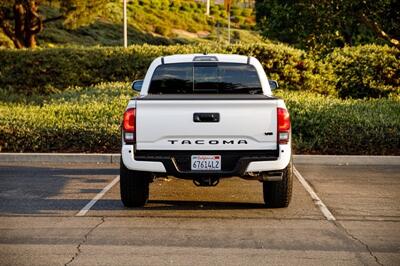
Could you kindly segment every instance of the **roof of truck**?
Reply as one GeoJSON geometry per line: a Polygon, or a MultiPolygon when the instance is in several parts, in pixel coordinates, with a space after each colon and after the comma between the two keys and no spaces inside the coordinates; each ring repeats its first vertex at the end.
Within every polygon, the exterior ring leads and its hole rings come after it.
{"type": "Polygon", "coordinates": [[[241,55],[231,54],[176,54],[178,55],[173,55],[162,57],[162,61],[167,64],[170,63],[184,63],[200,61],[203,62],[211,62],[209,61],[232,63],[249,63],[250,57],[241,55]]]}

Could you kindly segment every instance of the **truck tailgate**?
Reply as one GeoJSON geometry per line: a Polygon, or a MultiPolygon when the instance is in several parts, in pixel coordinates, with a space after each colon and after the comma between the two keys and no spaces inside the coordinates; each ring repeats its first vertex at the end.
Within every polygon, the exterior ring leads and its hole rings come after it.
{"type": "Polygon", "coordinates": [[[144,99],[136,101],[136,150],[277,150],[277,101],[273,99],[215,99],[203,100],[181,99],[171,99],[159,100],[144,99]]]}

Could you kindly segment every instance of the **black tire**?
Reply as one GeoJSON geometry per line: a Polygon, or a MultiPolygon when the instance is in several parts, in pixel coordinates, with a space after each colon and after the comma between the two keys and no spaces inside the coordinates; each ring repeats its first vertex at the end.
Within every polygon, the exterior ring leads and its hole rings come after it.
{"type": "Polygon", "coordinates": [[[147,202],[149,195],[149,184],[151,176],[151,173],[145,172],[135,171],[127,169],[121,159],[120,166],[120,191],[121,199],[125,207],[140,207],[144,206],[147,202]]]}
{"type": "Polygon", "coordinates": [[[288,166],[283,170],[283,174],[282,181],[269,181],[263,182],[263,194],[264,200],[266,207],[271,208],[283,208],[288,206],[291,200],[292,195],[293,179],[293,164],[291,160],[288,166]]]}

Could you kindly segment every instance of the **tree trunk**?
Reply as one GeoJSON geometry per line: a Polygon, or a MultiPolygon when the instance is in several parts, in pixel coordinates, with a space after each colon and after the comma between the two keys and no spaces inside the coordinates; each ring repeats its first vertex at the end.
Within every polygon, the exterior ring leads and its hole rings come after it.
{"type": "Polygon", "coordinates": [[[34,34],[28,33],[27,34],[25,38],[25,47],[30,48],[35,48],[36,46],[36,36],[34,34]]]}
{"type": "Polygon", "coordinates": [[[37,9],[35,1],[29,1],[27,6],[26,6],[25,29],[24,39],[25,47],[31,48],[35,48],[36,46],[36,37],[37,31],[38,23],[41,24],[40,17],[36,14],[37,9]]]}
{"type": "Polygon", "coordinates": [[[24,40],[24,25],[25,25],[24,21],[25,13],[25,9],[22,3],[23,2],[16,2],[13,9],[14,13],[14,35],[15,37],[13,41],[16,48],[20,49],[24,47],[25,47],[24,40]]]}
{"type": "Polygon", "coordinates": [[[36,46],[36,35],[42,31],[43,27],[43,23],[42,19],[38,13],[37,12],[37,8],[36,1],[34,0],[29,0],[27,4],[27,13],[25,21],[25,29],[26,27],[25,36],[25,46],[31,48],[35,48],[36,46]]]}
{"type": "Polygon", "coordinates": [[[42,19],[37,12],[37,8],[36,1],[32,0],[15,0],[13,8],[14,18],[14,30],[10,25],[3,21],[0,23],[3,30],[6,34],[13,42],[16,48],[20,49],[23,48],[36,48],[36,35],[42,30],[43,26],[42,19]]]}

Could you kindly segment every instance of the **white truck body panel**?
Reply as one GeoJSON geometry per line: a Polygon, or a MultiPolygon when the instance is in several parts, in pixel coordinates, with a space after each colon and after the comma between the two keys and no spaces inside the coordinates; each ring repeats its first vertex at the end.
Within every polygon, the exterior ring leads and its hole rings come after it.
{"type": "Polygon", "coordinates": [[[236,100],[232,101],[208,100],[183,100],[153,101],[149,100],[137,101],[137,112],[136,125],[137,129],[136,140],[136,149],[141,150],[259,150],[271,150],[277,148],[277,126],[276,101],[267,100],[236,100]],[[193,121],[193,113],[218,113],[221,120],[217,123],[201,123],[193,121]]]}
{"type": "Polygon", "coordinates": [[[160,173],[165,173],[167,172],[163,164],[164,163],[159,162],[149,161],[139,161],[135,160],[134,153],[134,146],[132,145],[126,145],[126,144],[122,146],[121,156],[124,164],[127,168],[132,170],[141,171],[160,173]]]}

